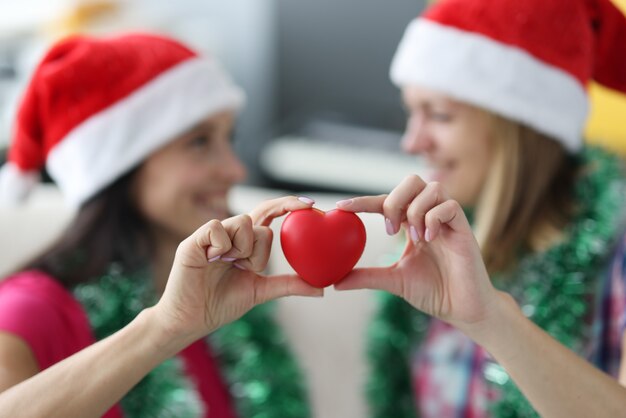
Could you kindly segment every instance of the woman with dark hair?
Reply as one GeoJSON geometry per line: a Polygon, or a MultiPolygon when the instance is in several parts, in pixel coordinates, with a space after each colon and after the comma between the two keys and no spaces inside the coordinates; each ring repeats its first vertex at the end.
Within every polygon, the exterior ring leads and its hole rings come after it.
{"type": "Polygon", "coordinates": [[[235,114],[242,107],[244,95],[213,59],[201,56],[170,38],[145,34],[132,34],[109,38],[71,37],[53,46],[36,69],[19,109],[8,162],[0,172],[0,194],[4,200],[21,200],[35,184],[43,165],[78,214],[62,236],[49,250],[0,283],[0,393],[0,416],[194,417],[199,416],[306,416],[308,410],[297,370],[267,309],[256,309],[238,321],[223,327],[260,303],[288,294],[319,296],[322,292],[291,276],[260,277],[267,262],[272,237],[269,222],[288,211],[311,207],[311,199],[288,197],[266,202],[249,215],[231,217],[227,204],[228,190],[245,176],[245,169],[230,147],[235,114]],[[272,379],[278,374],[295,384],[282,386],[272,379]]]}

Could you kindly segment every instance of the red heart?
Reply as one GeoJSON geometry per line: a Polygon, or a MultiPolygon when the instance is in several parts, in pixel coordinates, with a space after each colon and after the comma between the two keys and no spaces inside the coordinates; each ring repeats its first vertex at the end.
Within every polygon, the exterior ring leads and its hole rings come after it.
{"type": "Polygon", "coordinates": [[[326,213],[318,209],[306,209],[292,212],[283,222],[280,235],[282,248],[288,262],[303,280],[316,287],[321,288],[329,286],[337,282],[349,273],[362,255],[366,241],[366,231],[361,219],[354,213],[338,210],[333,210],[326,213]]]}

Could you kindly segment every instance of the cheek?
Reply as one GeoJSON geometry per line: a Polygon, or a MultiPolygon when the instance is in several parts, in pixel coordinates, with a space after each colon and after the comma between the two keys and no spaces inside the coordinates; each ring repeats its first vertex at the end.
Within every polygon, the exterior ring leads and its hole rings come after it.
{"type": "Polygon", "coordinates": [[[484,184],[484,178],[481,173],[477,169],[473,169],[469,167],[465,167],[458,170],[444,185],[452,198],[456,200],[463,206],[473,206],[477,201],[484,184]]]}
{"type": "Polygon", "coordinates": [[[448,189],[453,197],[464,205],[473,205],[476,201],[486,181],[487,176],[489,172],[491,163],[490,150],[485,141],[481,138],[477,138],[465,137],[464,140],[451,141],[447,143],[446,153],[454,163],[456,168],[449,179],[448,184],[444,184],[448,189]]]}
{"type": "Polygon", "coordinates": [[[464,199],[466,203],[471,205],[475,204],[486,183],[491,167],[491,160],[489,150],[485,149],[474,153],[473,158],[467,162],[467,166],[464,173],[465,181],[464,199]]]}
{"type": "Polygon", "coordinates": [[[141,212],[147,219],[153,223],[161,223],[162,218],[166,217],[167,211],[167,203],[172,200],[168,196],[168,187],[162,187],[158,188],[152,187],[145,187],[139,194],[139,200],[138,205],[141,212]]]}
{"type": "Polygon", "coordinates": [[[185,193],[185,182],[172,172],[168,173],[160,172],[145,178],[138,189],[137,196],[137,200],[138,206],[141,212],[152,221],[157,222],[161,222],[164,218],[169,217],[176,206],[180,204],[185,193]]]}
{"type": "Polygon", "coordinates": [[[489,166],[487,161],[482,159],[476,159],[468,163],[464,171],[467,186],[475,192],[479,192],[485,182],[488,171],[489,166]]]}

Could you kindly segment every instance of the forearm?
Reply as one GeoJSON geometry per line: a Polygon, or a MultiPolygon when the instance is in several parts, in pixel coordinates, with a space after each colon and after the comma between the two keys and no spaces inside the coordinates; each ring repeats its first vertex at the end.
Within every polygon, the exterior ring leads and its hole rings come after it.
{"type": "Polygon", "coordinates": [[[183,342],[168,342],[167,336],[156,326],[153,311],[145,310],[126,327],[113,335],[89,347],[0,394],[0,418],[17,416],[40,417],[99,417],[117,402],[154,367],[184,347],[183,342]]]}
{"type": "Polygon", "coordinates": [[[466,333],[489,351],[507,371],[541,416],[548,418],[561,417],[612,417],[624,415],[626,409],[626,388],[621,386],[609,376],[601,372],[559,343],[525,317],[514,303],[501,293],[496,311],[486,323],[464,329],[466,333]]]}

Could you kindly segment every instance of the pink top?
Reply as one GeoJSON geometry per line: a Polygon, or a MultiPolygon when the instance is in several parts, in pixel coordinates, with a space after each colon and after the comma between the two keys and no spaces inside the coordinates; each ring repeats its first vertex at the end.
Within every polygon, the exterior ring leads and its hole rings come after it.
{"type": "MultiPolygon", "coordinates": [[[[79,302],[58,282],[46,274],[36,271],[25,271],[0,282],[0,331],[8,332],[22,339],[31,349],[41,370],[45,369],[95,342],[93,334],[86,314],[79,302]]],[[[178,354],[183,361],[188,378],[194,383],[204,402],[206,416],[225,418],[232,418],[236,416],[232,407],[229,393],[221,378],[209,347],[204,340],[199,340],[178,354]]],[[[124,414],[117,404],[103,416],[107,418],[121,418],[124,414]]]]}

